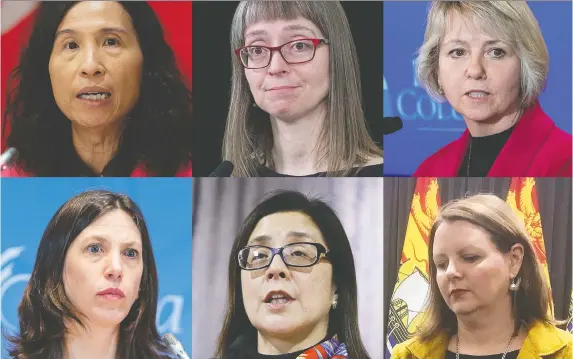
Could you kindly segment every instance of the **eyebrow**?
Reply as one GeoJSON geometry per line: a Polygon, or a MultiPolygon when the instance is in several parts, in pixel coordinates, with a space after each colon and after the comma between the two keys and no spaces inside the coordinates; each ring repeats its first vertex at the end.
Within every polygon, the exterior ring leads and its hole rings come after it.
{"type": "MultiPolygon", "coordinates": [[[[463,252],[471,249],[472,250],[477,250],[481,249],[475,246],[476,245],[469,244],[459,249],[456,253],[458,255],[462,253],[465,253],[463,252]]],[[[434,260],[436,258],[447,257],[446,254],[442,253],[437,253],[439,254],[434,253],[433,256],[434,260]]]]}
{"type": "MultiPolygon", "coordinates": [[[[314,35],[313,36],[317,37],[317,34],[313,30],[308,27],[302,25],[296,24],[291,24],[293,25],[288,25],[283,28],[283,31],[296,31],[305,30],[310,32],[314,35]]],[[[255,30],[250,32],[245,35],[245,39],[246,38],[263,35],[267,35],[269,33],[268,32],[262,29],[258,30],[255,30]]]]}
{"type": "MultiPolygon", "coordinates": [[[[127,30],[123,28],[119,27],[105,27],[98,30],[98,33],[112,33],[112,32],[128,34],[127,30]]],[[[71,29],[63,29],[61,30],[56,32],[55,37],[56,38],[57,38],[62,35],[67,34],[74,34],[78,33],[78,31],[71,29]]]]}
{"type": "MultiPolygon", "coordinates": [[[[468,43],[469,42],[458,39],[454,39],[444,43],[444,45],[455,44],[468,45],[468,43]]],[[[504,43],[503,41],[499,40],[489,40],[484,43],[484,46],[497,44],[498,43],[504,43]]]]}
{"type": "MultiPolygon", "coordinates": [[[[291,238],[293,237],[297,239],[306,239],[310,240],[314,242],[316,241],[311,235],[305,232],[295,231],[291,231],[287,233],[286,237],[291,238]]],[[[258,244],[259,245],[267,244],[271,241],[271,237],[267,235],[260,235],[249,240],[247,244],[250,245],[258,244]]]]}
{"type": "MultiPolygon", "coordinates": [[[[110,244],[110,240],[100,235],[91,235],[87,237],[86,236],[86,240],[96,240],[101,242],[105,242],[106,244],[110,244]]],[[[141,243],[137,241],[131,240],[129,241],[121,242],[121,244],[130,247],[142,247],[142,243],[141,243]]]]}

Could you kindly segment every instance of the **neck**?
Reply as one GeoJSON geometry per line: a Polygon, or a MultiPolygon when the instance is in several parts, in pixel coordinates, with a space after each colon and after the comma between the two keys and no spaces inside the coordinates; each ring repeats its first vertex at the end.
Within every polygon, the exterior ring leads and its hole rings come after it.
{"type": "Polygon", "coordinates": [[[276,171],[283,174],[294,175],[307,175],[327,170],[325,165],[317,166],[317,149],[319,145],[320,138],[320,133],[325,119],[326,111],[324,107],[319,106],[317,110],[303,117],[296,119],[282,120],[277,118],[271,117],[271,122],[274,142],[273,151],[273,157],[276,171]]]}
{"type": "Polygon", "coordinates": [[[97,173],[101,173],[107,164],[113,157],[118,150],[121,135],[123,131],[121,124],[117,124],[104,128],[93,129],[82,127],[79,125],[72,124],[72,138],[74,147],[79,157],[93,170],[97,173]]]}
{"type": "Polygon", "coordinates": [[[65,338],[64,345],[64,359],[116,359],[117,355],[117,347],[119,335],[119,326],[111,327],[101,327],[86,325],[85,329],[80,326],[76,323],[67,325],[68,331],[65,338]]]}
{"type": "Polygon", "coordinates": [[[328,317],[327,318],[308,330],[297,330],[293,335],[279,336],[259,331],[258,334],[257,349],[259,353],[267,355],[277,355],[291,353],[303,350],[314,346],[320,343],[327,335],[328,321],[328,317]]]}
{"type": "Polygon", "coordinates": [[[501,303],[497,303],[490,308],[480,310],[468,315],[460,315],[457,317],[460,352],[476,355],[493,354],[504,352],[515,330],[515,319],[512,313],[512,308],[509,295],[508,298],[501,303]]]}
{"type": "Polygon", "coordinates": [[[509,129],[518,122],[523,112],[520,108],[516,106],[515,110],[510,111],[503,115],[501,115],[486,121],[474,121],[470,119],[464,118],[468,129],[472,137],[482,137],[499,133],[509,129]]]}

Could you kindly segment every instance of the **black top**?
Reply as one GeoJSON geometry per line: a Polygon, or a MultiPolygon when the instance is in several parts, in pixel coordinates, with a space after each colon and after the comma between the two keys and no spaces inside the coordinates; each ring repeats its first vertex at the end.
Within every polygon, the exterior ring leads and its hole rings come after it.
{"type": "MultiPolygon", "coordinates": [[[[503,354],[504,353],[499,353],[499,354],[475,356],[475,355],[460,354],[459,358],[462,359],[498,359],[502,358],[503,354]]],[[[514,351],[508,352],[506,356],[505,355],[505,359],[517,359],[519,353],[519,349],[514,351]]],[[[446,354],[445,359],[456,359],[456,353],[447,350],[446,354]]]]}
{"type": "Polygon", "coordinates": [[[308,348],[307,349],[291,353],[286,354],[274,355],[268,355],[257,353],[254,357],[253,355],[253,359],[295,359],[300,355],[305,352],[308,348]]]}
{"type": "Polygon", "coordinates": [[[467,149],[458,173],[458,177],[468,177],[468,159],[470,160],[469,173],[469,177],[486,177],[501,150],[509,138],[515,126],[499,133],[482,137],[470,137],[470,144],[467,149]],[[471,149],[471,159],[469,158],[471,149]]]}
{"type": "Polygon", "coordinates": [[[257,341],[256,334],[250,333],[245,333],[238,338],[229,346],[228,354],[222,359],[295,359],[307,350],[327,340],[328,336],[318,343],[306,349],[291,353],[276,355],[267,355],[258,353],[257,348],[257,341]]]}
{"type": "MultiPolygon", "coordinates": [[[[383,177],[383,164],[377,164],[363,167],[355,174],[350,177],[383,177]]],[[[258,171],[258,176],[261,177],[326,177],[328,173],[324,172],[319,172],[314,174],[302,176],[295,176],[283,174],[274,171],[266,167],[260,167],[258,171]]]]}

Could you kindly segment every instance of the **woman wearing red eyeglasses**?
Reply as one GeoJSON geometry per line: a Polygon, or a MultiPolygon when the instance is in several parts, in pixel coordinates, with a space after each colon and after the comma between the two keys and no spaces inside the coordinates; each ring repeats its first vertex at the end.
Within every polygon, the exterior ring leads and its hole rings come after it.
{"type": "Polygon", "coordinates": [[[233,176],[383,176],[382,151],[369,136],[363,114],[358,61],[355,47],[344,10],[339,2],[275,1],[256,2],[246,1],[239,4],[234,16],[231,29],[231,45],[234,52],[231,98],[223,146],[223,159],[234,163],[233,176]]]}

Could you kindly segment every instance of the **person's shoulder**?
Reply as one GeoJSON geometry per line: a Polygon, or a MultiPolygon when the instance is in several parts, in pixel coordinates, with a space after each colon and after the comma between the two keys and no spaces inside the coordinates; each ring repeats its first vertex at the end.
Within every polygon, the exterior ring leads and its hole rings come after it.
{"type": "Polygon", "coordinates": [[[458,152],[460,145],[460,138],[459,138],[447,144],[431,155],[422,161],[413,175],[413,177],[421,177],[440,176],[437,172],[441,166],[443,160],[452,154],[452,152],[458,152]]]}
{"type": "Polygon", "coordinates": [[[408,347],[413,344],[418,342],[418,339],[415,337],[408,340],[398,344],[392,348],[391,355],[391,359],[408,359],[413,358],[413,354],[412,353],[409,349],[408,347]]]}

